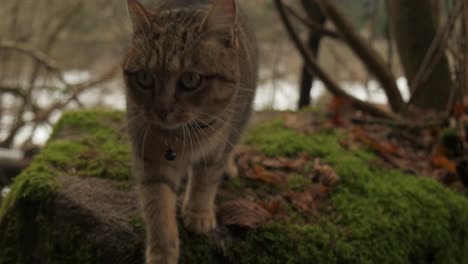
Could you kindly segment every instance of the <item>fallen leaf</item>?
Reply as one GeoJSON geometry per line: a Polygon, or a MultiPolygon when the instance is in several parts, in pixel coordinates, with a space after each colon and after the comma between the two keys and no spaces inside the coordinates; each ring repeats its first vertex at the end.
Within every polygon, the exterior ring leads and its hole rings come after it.
{"type": "Polygon", "coordinates": [[[464,106],[463,102],[456,102],[453,106],[451,110],[451,115],[456,118],[459,118],[463,116],[465,112],[465,104],[464,106]]]}
{"type": "Polygon", "coordinates": [[[364,129],[360,128],[353,128],[352,131],[353,136],[374,150],[383,157],[386,158],[390,155],[399,156],[401,156],[400,152],[400,148],[396,145],[389,142],[386,142],[382,140],[373,138],[372,136],[367,133],[364,129]]]}
{"type": "Polygon", "coordinates": [[[339,177],[331,166],[322,164],[320,163],[320,159],[316,159],[314,162],[314,166],[312,174],[312,179],[314,182],[318,182],[324,185],[325,186],[330,187],[335,185],[339,182],[340,178],[339,177]]]}
{"type": "Polygon", "coordinates": [[[285,116],[285,127],[291,129],[304,133],[311,133],[315,131],[317,126],[318,125],[315,117],[309,113],[292,113],[294,114],[289,114],[285,116]]]}
{"type": "Polygon", "coordinates": [[[260,202],[260,206],[266,210],[272,215],[275,215],[279,213],[281,209],[281,200],[279,199],[272,199],[274,200],[260,202]]]}
{"type": "Polygon", "coordinates": [[[283,183],[285,182],[285,178],[283,173],[278,172],[276,173],[268,170],[262,166],[258,165],[254,165],[252,169],[246,172],[245,176],[248,178],[255,180],[261,181],[270,184],[278,184],[283,183]]]}
{"type": "Polygon", "coordinates": [[[261,164],[266,167],[272,169],[283,169],[285,166],[283,162],[279,159],[273,159],[267,158],[269,159],[264,159],[261,164]]]}
{"type": "Polygon", "coordinates": [[[309,191],[301,192],[297,192],[289,191],[285,193],[284,192],[283,196],[287,201],[291,203],[291,205],[295,207],[295,208],[304,212],[317,212],[317,210],[318,202],[314,199],[314,195],[310,192],[309,191]]]}
{"type": "Polygon", "coordinates": [[[251,229],[255,229],[260,227],[264,224],[271,219],[271,214],[266,210],[259,205],[249,201],[242,199],[231,201],[222,204],[219,208],[218,214],[221,224],[228,226],[232,226],[251,229]]]}
{"type": "Polygon", "coordinates": [[[294,159],[283,157],[281,157],[273,159],[265,158],[260,164],[270,169],[286,170],[300,172],[298,171],[302,171],[309,160],[309,154],[305,153],[302,154],[298,156],[300,157],[294,159]]]}
{"type": "Polygon", "coordinates": [[[330,188],[321,184],[317,184],[313,185],[308,188],[308,192],[311,193],[311,194],[315,200],[322,200],[326,198],[330,191],[330,188]]]}
{"type": "Polygon", "coordinates": [[[447,157],[438,153],[436,153],[436,154],[432,156],[431,162],[433,165],[434,166],[439,168],[443,168],[447,170],[452,173],[456,174],[457,173],[456,168],[456,164],[448,159],[447,157]]]}

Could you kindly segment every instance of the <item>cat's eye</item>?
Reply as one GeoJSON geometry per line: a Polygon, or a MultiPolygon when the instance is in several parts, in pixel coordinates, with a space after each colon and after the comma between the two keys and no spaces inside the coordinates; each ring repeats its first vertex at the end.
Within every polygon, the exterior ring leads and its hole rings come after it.
{"type": "Polygon", "coordinates": [[[136,83],[141,89],[148,90],[153,88],[155,84],[155,81],[152,75],[148,72],[143,70],[144,71],[139,71],[135,73],[133,77],[136,83]]]}
{"type": "Polygon", "coordinates": [[[196,73],[192,72],[186,72],[182,74],[179,80],[179,85],[182,89],[187,90],[194,90],[198,88],[201,84],[202,83],[202,79],[200,75],[196,73]]]}

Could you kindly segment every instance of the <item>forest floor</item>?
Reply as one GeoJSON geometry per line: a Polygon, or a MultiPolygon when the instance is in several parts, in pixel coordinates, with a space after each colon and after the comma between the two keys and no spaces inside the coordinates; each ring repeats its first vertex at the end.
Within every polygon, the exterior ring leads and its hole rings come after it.
{"type": "MultiPolygon", "coordinates": [[[[270,112],[256,113],[242,143],[235,151],[240,176],[223,181],[216,201],[219,228],[207,236],[194,236],[180,226],[180,236],[182,240],[181,263],[442,263],[468,263],[468,202],[464,187],[464,142],[454,128],[443,129],[430,125],[404,125],[366,118],[353,111],[332,105],[328,113],[310,108],[301,112],[270,112]]],[[[66,113],[55,127],[51,139],[30,167],[16,179],[0,210],[0,264],[22,262],[27,263],[142,263],[144,225],[138,211],[137,195],[131,176],[130,156],[122,112],[85,111],[66,113]]]]}

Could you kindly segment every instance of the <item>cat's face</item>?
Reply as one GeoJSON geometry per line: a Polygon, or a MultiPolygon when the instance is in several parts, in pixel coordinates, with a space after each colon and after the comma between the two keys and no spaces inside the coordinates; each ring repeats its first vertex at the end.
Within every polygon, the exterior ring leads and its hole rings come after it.
{"type": "Polygon", "coordinates": [[[224,7],[213,7],[209,9],[161,9],[157,11],[150,11],[134,0],[128,0],[130,13],[134,27],[134,35],[132,45],[124,63],[124,75],[126,80],[128,105],[136,112],[144,117],[146,121],[167,129],[177,129],[186,124],[194,123],[200,126],[207,126],[216,122],[225,109],[230,105],[239,88],[239,77],[237,40],[235,34],[236,10],[224,7]]]}

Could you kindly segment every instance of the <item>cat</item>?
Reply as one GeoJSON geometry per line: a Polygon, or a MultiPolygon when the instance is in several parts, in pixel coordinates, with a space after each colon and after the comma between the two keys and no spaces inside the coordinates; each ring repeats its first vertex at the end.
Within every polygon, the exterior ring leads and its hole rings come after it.
{"type": "Polygon", "coordinates": [[[154,5],[148,7],[136,0],[126,0],[133,27],[133,40],[124,61],[123,70],[126,87],[128,129],[133,155],[134,168],[146,229],[146,264],[173,264],[179,261],[179,243],[176,212],[177,194],[183,177],[188,176],[186,191],[182,209],[182,217],[185,228],[196,234],[205,234],[216,227],[215,200],[216,192],[224,173],[235,176],[237,171],[231,156],[234,146],[238,142],[251,113],[257,82],[258,67],[256,42],[235,0],[154,0],[154,5]]]}

